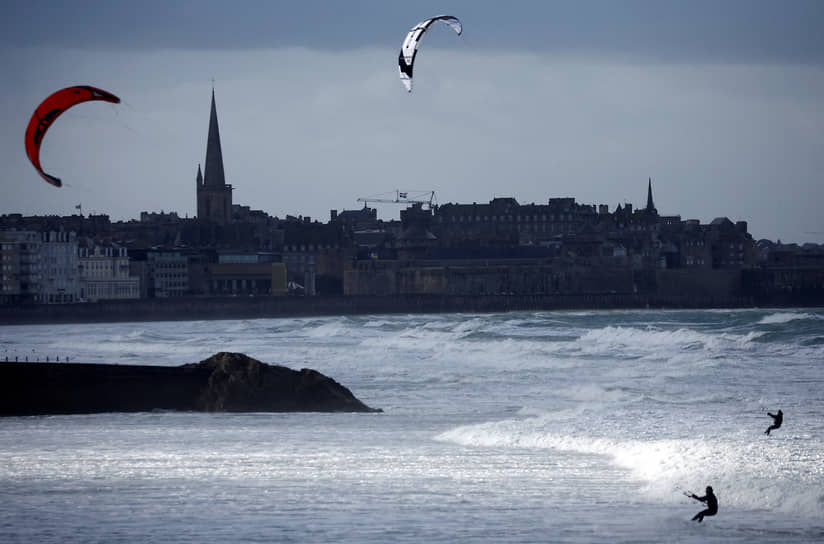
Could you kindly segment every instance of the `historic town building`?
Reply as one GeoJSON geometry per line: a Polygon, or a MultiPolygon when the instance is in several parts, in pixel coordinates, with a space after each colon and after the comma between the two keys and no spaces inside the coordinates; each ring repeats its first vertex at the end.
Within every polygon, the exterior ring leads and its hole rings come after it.
{"type": "Polygon", "coordinates": [[[645,206],[621,203],[611,211],[608,205],[578,203],[573,196],[550,196],[544,202],[521,203],[514,197],[497,197],[485,203],[444,203],[409,201],[397,220],[380,221],[374,208],[331,211],[327,223],[291,214],[282,219],[233,202],[232,186],[226,182],[214,89],[212,89],[205,161],[196,174],[196,218],[181,217],[175,212],[141,212],[139,220],[112,222],[107,215],[35,216],[12,214],[0,217],[0,304],[55,304],[119,299],[200,296],[452,295],[469,296],[533,295],[640,296],[651,294],[712,304],[753,293],[806,292],[824,293],[824,248],[755,242],[749,233],[747,222],[720,217],[706,224],[676,215],[660,215],[654,201],[652,179],[648,179],[645,206]]]}

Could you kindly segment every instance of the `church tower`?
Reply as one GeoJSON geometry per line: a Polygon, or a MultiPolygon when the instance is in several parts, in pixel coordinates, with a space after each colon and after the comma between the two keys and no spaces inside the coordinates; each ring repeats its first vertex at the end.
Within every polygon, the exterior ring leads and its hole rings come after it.
{"type": "Polygon", "coordinates": [[[647,202],[645,210],[648,214],[657,215],[657,210],[654,205],[653,200],[651,185],[651,178],[649,178],[648,187],[648,191],[647,202]]]}
{"type": "Polygon", "coordinates": [[[218,124],[214,92],[212,88],[211,110],[207,142],[206,158],[202,176],[199,164],[196,181],[197,193],[197,219],[210,221],[220,225],[226,225],[231,222],[232,202],[232,185],[226,184],[225,177],[218,124]]]}

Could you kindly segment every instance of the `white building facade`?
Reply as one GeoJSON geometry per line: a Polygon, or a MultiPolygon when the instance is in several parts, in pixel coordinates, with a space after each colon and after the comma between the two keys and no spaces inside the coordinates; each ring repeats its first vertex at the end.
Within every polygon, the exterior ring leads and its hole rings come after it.
{"type": "Polygon", "coordinates": [[[80,296],[84,301],[93,302],[104,300],[117,300],[138,299],[140,294],[139,277],[130,275],[129,259],[126,248],[120,247],[116,244],[98,244],[88,240],[78,248],[78,266],[80,281],[80,296]]]}

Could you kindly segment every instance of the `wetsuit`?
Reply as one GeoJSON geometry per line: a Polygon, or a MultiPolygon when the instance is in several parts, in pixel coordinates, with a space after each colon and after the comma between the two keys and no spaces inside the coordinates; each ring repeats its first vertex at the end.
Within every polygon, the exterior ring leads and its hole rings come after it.
{"type": "Polygon", "coordinates": [[[768,412],[768,415],[774,419],[774,424],[765,430],[765,434],[769,435],[771,431],[780,428],[783,422],[783,413],[780,409],[777,414],[773,414],[768,412]]]}
{"type": "Polygon", "coordinates": [[[717,499],[711,488],[707,488],[707,494],[703,497],[699,497],[692,493],[692,498],[702,502],[707,502],[707,508],[695,515],[692,519],[701,522],[705,516],[713,516],[717,514],[718,508],[718,504],[717,499]]]}

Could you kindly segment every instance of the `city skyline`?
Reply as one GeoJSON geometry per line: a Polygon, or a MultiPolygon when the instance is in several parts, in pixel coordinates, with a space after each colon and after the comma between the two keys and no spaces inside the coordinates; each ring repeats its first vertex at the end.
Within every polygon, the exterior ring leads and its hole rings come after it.
{"type": "MultiPolygon", "coordinates": [[[[306,7],[254,2],[242,13],[211,3],[148,4],[142,11],[124,4],[102,7],[82,2],[67,28],[33,31],[32,22],[61,4],[7,4],[0,41],[0,70],[18,84],[4,89],[0,106],[0,160],[3,164],[1,213],[70,215],[81,202],[84,212],[107,213],[114,221],[138,218],[141,211],[171,211],[194,216],[196,167],[204,162],[211,86],[215,88],[227,182],[235,187],[234,201],[278,216],[303,215],[327,222],[330,209],[358,209],[357,198],[395,190],[435,190],[439,203],[487,202],[502,195],[526,203],[569,196],[584,204],[644,204],[647,178],[652,177],[659,213],[707,223],[720,216],[747,221],[753,237],[802,243],[824,241],[824,223],[817,205],[822,201],[824,46],[816,32],[824,9],[814,2],[728,2],[711,10],[713,3],[588,2],[595,14],[567,3],[527,4],[503,15],[488,3],[446,2],[399,8],[361,1],[364,14],[325,5],[310,17],[306,7]],[[41,181],[22,151],[22,132],[37,103],[54,90],[73,84],[94,84],[123,98],[123,105],[84,104],[67,113],[52,128],[43,147],[43,166],[64,178],[67,186],[58,190],[41,181]],[[395,62],[402,37],[415,22],[441,12],[460,16],[466,30],[461,38],[433,31],[422,47],[414,92],[408,96],[398,79],[395,62]],[[260,32],[260,20],[273,21],[271,35],[260,32]],[[138,31],[117,33],[129,21],[138,31]]],[[[398,208],[378,207],[381,218],[397,218],[398,208]]]]}

